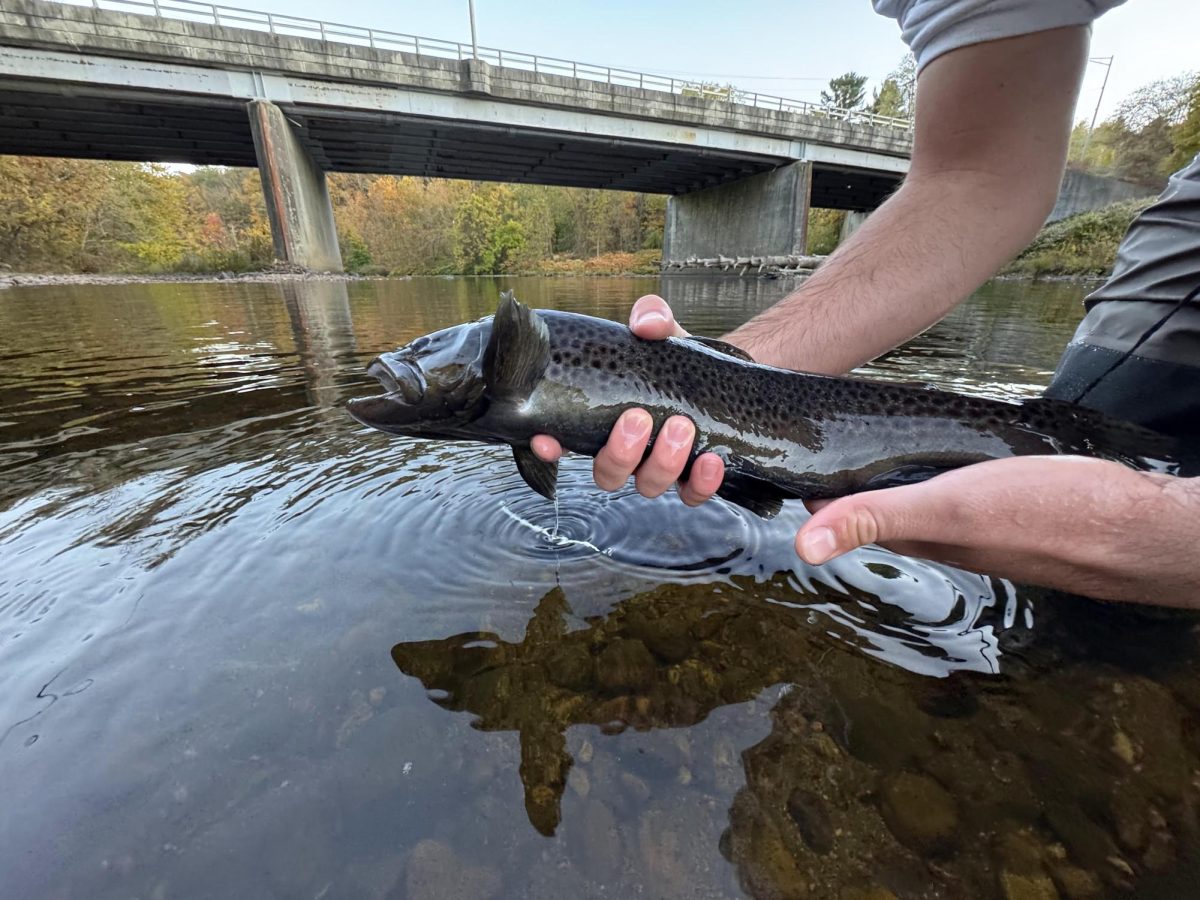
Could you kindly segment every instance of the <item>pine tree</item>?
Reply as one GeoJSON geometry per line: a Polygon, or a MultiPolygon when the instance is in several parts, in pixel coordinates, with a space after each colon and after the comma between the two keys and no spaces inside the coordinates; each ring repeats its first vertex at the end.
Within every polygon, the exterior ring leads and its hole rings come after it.
{"type": "Polygon", "coordinates": [[[821,105],[827,108],[847,110],[853,110],[861,107],[865,98],[865,85],[868,77],[854,72],[849,72],[830,80],[829,85],[829,91],[822,91],[820,97],[821,105]]]}

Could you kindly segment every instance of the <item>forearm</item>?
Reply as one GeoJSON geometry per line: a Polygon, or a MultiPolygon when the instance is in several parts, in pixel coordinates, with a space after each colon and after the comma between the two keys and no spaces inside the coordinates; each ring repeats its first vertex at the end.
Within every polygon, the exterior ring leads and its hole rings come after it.
{"type": "Polygon", "coordinates": [[[863,544],[877,543],[900,553],[937,560],[968,569],[1102,599],[1200,609],[1200,571],[1194,563],[1194,546],[1200,531],[1200,480],[1139,472],[1115,463],[1086,457],[1014,457],[963,467],[916,485],[857,494],[825,503],[797,535],[797,550],[808,563],[820,563],[863,544]]]}
{"type": "Polygon", "coordinates": [[[764,363],[819,372],[841,374],[925,330],[979,286],[1034,236],[1053,206],[1062,175],[1075,99],[1087,51],[1087,29],[1063,28],[960,48],[929,63],[918,79],[916,124],[911,169],[903,187],[794,294],[726,337],[764,363]]]}
{"type": "Polygon", "coordinates": [[[1045,217],[1043,198],[1034,197],[987,174],[947,173],[907,181],[801,288],[724,338],[767,365],[840,375],[927,329],[979,286],[1031,239],[1045,217]]]}

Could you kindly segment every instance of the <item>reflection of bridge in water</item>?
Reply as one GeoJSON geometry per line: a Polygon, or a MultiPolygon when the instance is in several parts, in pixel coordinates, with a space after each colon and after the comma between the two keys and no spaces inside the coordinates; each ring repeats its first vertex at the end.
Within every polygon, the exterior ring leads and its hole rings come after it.
{"type": "MultiPolygon", "coordinates": [[[[1180,851],[1169,849],[1197,838],[1194,799],[1185,798],[1185,768],[1200,761],[1181,741],[1177,710],[1156,684],[1095,662],[1087,648],[1076,663],[1050,645],[1039,662],[1025,650],[1004,681],[964,674],[936,680],[880,665],[847,643],[829,642],[829,619],[772,602],[781,584],[744,584],[742,589],[700,597],[695,587],[666,585],[628,599],[581,631],[567,631],[568,599],[557,587],[542,598],[519,643],[481,632],[395,645],[392,656],[402,671],[421,680],[438,706],[471,713],[481,731],[518,731],[526,811],[533,826],[546,836],[558,830],[566,803],[586,818],[588,803],[649,802],[623,799],[631,783],[657,807],[704,805],[680,799],[692,791],[730,803],[720,847],[751,896],[924,896],[931,885],[951,896],[996,897],[997,873],[1016,865],[1034,883],[1126,888],[1143,875],[1175,865],[1180,851]],[[715,711],[765,696],[774,697],[770,734],[740,754],[740,776],[721,769],[722,741],[705,748],[694,727],[715,711]],[[1158,743],[1174,762],[1167,769],[1113,769],[1113,735],[1137,731],[1139,747],[1158,743]],[[688,740],[640,742],[636,751],[612,749],[624,730],[690,729],[688,740]],[[1115,803],[1145,829],[1134,848],[1117,832],[1110,815],[1115,803]],[[573,761],[566,732],[577,725],[599,729],[584,758],[573,761]],[[1171,710],[1164,722],[1148,722],[1139,705],[1171,710]],[[573,781],[589,786],[590,793],[566,790],[573,781]],[[575,765],[592,774],[573,779],[575,765]]],[[[618,844],[613,852],[636,855],[645,848],[618,844]]],[[[661,841],[685,840],[677,830],[661,841]]]]}
{"type": "MultiPolygon", "coordinates": [[[[434,700],[447,709],[473,712],[481,730],[516,730],[521,736],[521,775],[530,822],[543,834],[552,834],[559,824],[561,795],[571,763],[564,735],[570,726],[586,724],[612,730],[691,726],[705,719],[716,707],[748,701],[771,685],[812,680],[812,658],[828,652],[828,633],[813,629],[811,619],[854,646],[869,647],[872,633],[855,627],[855,618],[832,614],[827,599],[848,600],[845,592],[815,582],[812,594],[802,593],[797,585],[778,576],[770,588],[796,600],[793,605],[770,602],[762,585],[750,586],[746,594],[727,594],[716,584],[709,606],[696,602],[696,585],[665,584],[620,603],[617,611],[583,631],[567,631],[572,612],[561,587],[542,596],[520,642],[505,642],[494,634],[475,632],[444,639],[396,645],[392,656],[400,668],[440,694],[434,700]],[[752,646],[759,631],[792,638],[762,647],[752,646]]],[[[905,628],[906,614],[865,592],[850,587],[850,595],[877,604],[877,628],[905,628]]],[[[913,629],[907,639],[932,659],[947,652],[913,629]]],[[[970,669],[970,662],[947,660],[943,672],[970,669]]],[[[992,628],[983,621],[956,624],[956,631],[992,628]]]]}
{"type": "Polygon", "coordinates": [[[304,380],[310,404],[317,407],[333,406],[339,399],[339,373],[347,369],[345,361],[356,354],[356,341],[347,285],[343,282],[312,281],[308,282],[286,282],[279,285],[291,324],[299,363],[305,374],[304,380]]]}

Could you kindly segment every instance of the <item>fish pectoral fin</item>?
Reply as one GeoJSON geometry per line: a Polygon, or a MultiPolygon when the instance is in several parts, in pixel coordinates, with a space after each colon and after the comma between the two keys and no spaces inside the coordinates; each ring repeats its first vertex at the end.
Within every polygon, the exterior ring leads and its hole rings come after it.
{"type": "Polygon", "coordinates": [[[700,344],[723,354],[749,362],[755,362],[750,355],[740,348],[721,340],[712,338],[692,335],[685,339],[700,344]]]}
{"type": "Polygon", "coordinates": [[[752,512],[764,519],[774,518],[781,511],[783,501],[788,495],[772,483],[744,475],[727,472],[717,494],[723,498],[752,512]]]}
{"type": "Polygon", "coordinates": [[[549,332],[545,324],[535,311],[517,301],[511,291],[502,293],[500,303],[494,316],[489,342],[484,354],[483,371],[487,392],[496,400],[523,400],[528,397],[546,370],[550,358],[549,332]]]}
{"type": "Polygon", "coordinates": [[[874,475],[863,484],[861,490],[866,491],[915,484],[929,479],[958,467],[954,465],[906,464],[893,467],[885,472],[874,475]]]}
{"type": "Polygon", "coordinates": [[[513,452],[515,461],[519,472],[526,483],[535,491],[549,500],[554,500],[556,495],[556,485],[558,470],[558,462],[545,462],[535,455],[530,448],[513,446],[513,452]]]}

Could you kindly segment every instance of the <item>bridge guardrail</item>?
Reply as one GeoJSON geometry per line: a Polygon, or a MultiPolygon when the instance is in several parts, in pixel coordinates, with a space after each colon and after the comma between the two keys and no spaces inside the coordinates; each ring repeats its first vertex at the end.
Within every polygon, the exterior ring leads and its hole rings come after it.
{"type": "Polygon", "coordinates": [[[459,60],[477,58],[497,66],[658,91],[769,110],[795,113],[912,132],[911,120],[880,115],[863,110],[849,110],[728,87],[714,88],[707,83],[559,58],[465,44],[460,42],[419,36],[189,0],[51,0],[64,5],[89,7],[101,10],[153,15],[157,17],[254,30],[284,36],[314,38],[324,41],[411,53],[435,58],[459,60]]]}

